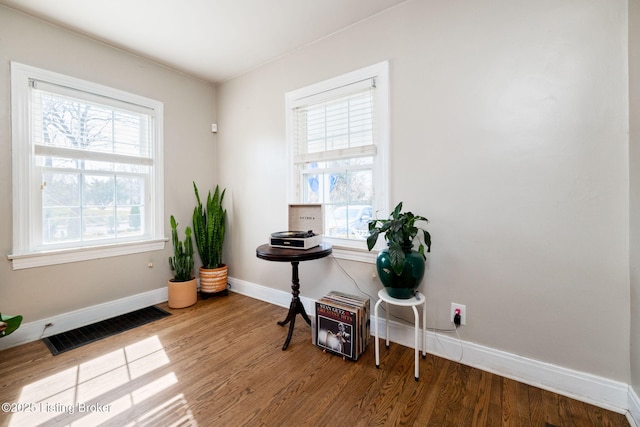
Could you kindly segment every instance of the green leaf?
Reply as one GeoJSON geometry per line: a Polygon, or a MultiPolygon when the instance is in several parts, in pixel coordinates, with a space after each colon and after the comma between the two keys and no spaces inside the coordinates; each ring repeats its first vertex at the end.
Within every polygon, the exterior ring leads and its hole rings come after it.
{"type": "Polygon", "coordinates": [[[423,231],[423,237],[425,244],[427,247],[427,252],[430,252],[431,242],[431,237],[429,232],[425,230],[421,230],[423,231]]]}
{"type": "Polygon", "coordinates": [[[374,229],[374,230],[370,232],[369,236],[367,238],[367,242],[368,250],[371,251],[375,245],[377,241],[379,235],[379,231],[374,229]]]}
{"type": "Polygon", "coordinates": [[[194,265],[193,254],[192,229],[188,226],[185,229],[185,238],[184,242],[180,241],[179,238],[177,228],[178,224],[173,215],[171,215],[170,220],[172,231],[172,241],[174,249],[174,256],[169,258],[169,264],[172,271],[175,271],[174,281],[187,281],[191,279],[193,269],[194,265]]]}
{"type": "Polygon", "coordinates": [[[396,242],[394,242],[389,245],[389,250],[388,248],[392,269],[396,275],[401,275],[404,269],[404,265],[405,255],[400,244],[396,242]]]}
{"type": "Polygon", "coordinates": [[[380,219],[370,220],[368,223],[369,236],[367,238],[367,247],[371,251],[382,233],[389,247],[390,257],[392,257],[392,263],[393,269],[396,274],[401,274],[403,269],[404,257],[404,252],[402,252],[402,246],[413,246],[415,241],[419,244],[418,250],[426,260],[424,246],[430,253],[431,239],[430,233],[416,225],[417,222],[422,221],[428,223],[428,219],[419,215],[415,215],[411,212],[401,212],[403,204],[401,201],[389,216],[388,219],[380,219]],[[419,236],[420,230],[423,241],[422,243],[419,236]],[[400,249],[391,250],[392,247],[396,247],[400,249]],[[401,259],[402,263],[397,262],[401,259]]]}
{"type": "Polygon", "coordinates": [[[400,210],[401,212],[403,202],[400,202],[396,207],[393,212],[392,215],[393,219],[398,219],[398,218],[400,214],[400,210]]]}
{"type": "Polygon", "coordinates": [[[209,191],[207,195],[206,205],[202,205],[197,187],[194,181],[194,190],[196,197],[197,205],[194,209],[193,220],[193,225],[197,249],[204,268],[218,268],[222,263],[222,250],[225,233],[226,210],[222,206],[223,201],[226,189],[221,191],[219,186],[217,185],[213,194],[209,191]]]}

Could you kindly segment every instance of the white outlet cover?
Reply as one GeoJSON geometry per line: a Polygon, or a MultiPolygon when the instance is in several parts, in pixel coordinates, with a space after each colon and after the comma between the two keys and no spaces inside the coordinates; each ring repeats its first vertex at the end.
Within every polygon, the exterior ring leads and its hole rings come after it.
{"type": "Polygon", "coordinates": [[[466,306],[461,304],[453,303],[451,305],[450,320],[453,324],[456,309],[460,310],[461,323],[459,324],[464,325],[466,325],[466,306]]]}

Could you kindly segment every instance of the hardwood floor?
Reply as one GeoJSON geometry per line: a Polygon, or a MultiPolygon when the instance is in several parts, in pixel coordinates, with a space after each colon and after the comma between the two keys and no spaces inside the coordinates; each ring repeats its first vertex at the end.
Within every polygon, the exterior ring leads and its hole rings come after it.
{"type": "Polygon", "coordinates": [[[288,329],[275,324],[284,318],[287,310],[231,292],[228,297],[211,298],[186,309],[170,310],[173,315],[155,322],[54,357],[40,340],[0,352],[0,401],[12,404],[7,409],[20,412],[0,412],[0,426],[65,425],[164,426],[169,425],[192,426],[377,426],[628,426],[625,416],[431,355],[420,362],[420,380],[416,382],[413,375],[413,350],[393,343],[388,351],[381,345],[381,369],[375,369],[373,340],[358,362],[345,361],[312,345],[309,328],[299,315],[290,347],[285,351],[281,350],[288,329]]]}

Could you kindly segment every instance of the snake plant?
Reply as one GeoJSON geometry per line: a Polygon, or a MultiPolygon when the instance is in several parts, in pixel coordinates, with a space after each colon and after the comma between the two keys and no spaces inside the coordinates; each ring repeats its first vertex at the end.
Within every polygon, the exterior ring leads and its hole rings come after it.
{"type": "Polygon", "coordinates": [[[203,268],[209,269],[222,267],[222,252],[225,233],[225,229],[226,211],[223,207],[223,201],[226,189],[221,191],[217,184],[213,196],[209,190],[206,202],[206,207],[202,205],[196,183],[193,182],[197,203],[193,213],[193,224],[196,246],[202,262],[203,268]]]}

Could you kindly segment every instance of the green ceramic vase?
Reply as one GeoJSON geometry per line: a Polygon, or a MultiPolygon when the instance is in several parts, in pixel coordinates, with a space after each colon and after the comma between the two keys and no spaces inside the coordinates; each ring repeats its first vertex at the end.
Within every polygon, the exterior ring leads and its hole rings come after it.
{"type": "Polygon", "coordinates": [[[420,284],[425,272],[425,261],[423,257],[419,252],[410,249],[404,250],[405,256],[405,263],[403,271],[401,275],[397,275],[393,270],[391,266],[391,260],[389,255],[388,248],[380,251],[377,256],[376,265],[378,276],[390,296],[399,299],[408,299],[414,296],[416,290],[420,284]]]}

